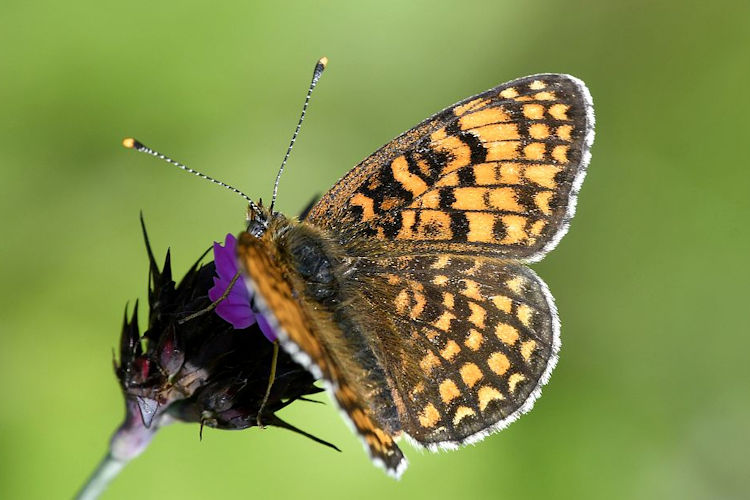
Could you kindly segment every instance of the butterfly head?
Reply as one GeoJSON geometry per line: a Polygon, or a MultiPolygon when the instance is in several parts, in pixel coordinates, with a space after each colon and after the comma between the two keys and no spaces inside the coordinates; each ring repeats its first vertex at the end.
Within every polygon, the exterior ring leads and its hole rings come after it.
{"type": "Polygon", "coordinates": [[[246,220],[247,226],[246,231],[254,237],[259,238],[267,231],[270,221],[273,217],[273,214],[263,206],[262,201],[260,199],[257,205],[248,205],[246,220]]]}
{"type": "Polygon", "coordinates": [[[273,233],[277,231],[281,228],[289,226],[291,221],[283,214],[279,212],[270,210],[270,207],[265,207],[261,198],[257,204],[253,203],[248,206],[246,218],[246,232],[255,237],[260,238],[270,231],[273,233]]]}

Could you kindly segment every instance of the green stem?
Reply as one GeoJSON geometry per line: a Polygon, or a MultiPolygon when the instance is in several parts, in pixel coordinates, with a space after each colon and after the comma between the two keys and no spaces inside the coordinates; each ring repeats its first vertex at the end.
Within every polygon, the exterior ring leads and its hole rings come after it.
{"type": "Polygon", "coordinates": [[[129,462],[114,458],[111,453],[107,453],[101,461],[86,483],[74,498],[77,500],[96,500],[125,466],[129,462]]]}

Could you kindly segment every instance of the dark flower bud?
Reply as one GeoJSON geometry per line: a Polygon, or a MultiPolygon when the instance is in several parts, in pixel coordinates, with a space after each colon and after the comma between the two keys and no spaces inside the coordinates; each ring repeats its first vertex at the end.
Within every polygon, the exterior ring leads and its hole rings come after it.
{"type": "Polygon", "coordinates": [[[250,306],[251,299],[242,283],[232,289],[215,308],[209,306],[223,295],[238,270],[233,258],[236,241],[230,234],[224,245],[214,244],[215,261],[200,266],[200,258],[177,284],[172,279],[170,252],[161,270],[156,262],[144,226],[143,231],[149,259],[149,328],[143,335],[139,334],[137,306],[129,320],[125,319],[120,342],[120,361],[115,370],[126,398],[136,403],[126,405],[129,412],[137,408],[145,427],[158,426],[173,420],[195,422],[222,429],[243,429],[257,424],[259,411],[263,405],[261,422],[288,428],[274,413],[296,400],[323,390],[314,385],[314,378],[283,351],[278,352],[276,374],[266,403],[262,404],[268,385],[274,347],[266,337],[276,338],[273,332],[263,332],[250,306]]]}

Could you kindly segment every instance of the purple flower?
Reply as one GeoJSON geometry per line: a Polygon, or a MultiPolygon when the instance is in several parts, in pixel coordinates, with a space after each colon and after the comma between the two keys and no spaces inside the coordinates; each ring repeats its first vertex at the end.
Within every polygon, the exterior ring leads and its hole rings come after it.
{"type": "MultiPolygon", "coordinates": [[[[265,318],[254,313],[251,306],[251,297],[241,277],[235,283],[228,296],[217,305],[216,312],[220,317],[231,324],[236,329],[245,329],[257,322],[261,330],[267,339],[272,342],[277,338],[272,328],[265,318]]],[[[208,295],[212,301],[216,301],[223,295],[238,271],[236,255],[236,238],[231,234],[226,234],[224,247],[215,241],[213,246],[215,267],[218,277],[213,277],[214,285],[209,291],[208,295]]]]}

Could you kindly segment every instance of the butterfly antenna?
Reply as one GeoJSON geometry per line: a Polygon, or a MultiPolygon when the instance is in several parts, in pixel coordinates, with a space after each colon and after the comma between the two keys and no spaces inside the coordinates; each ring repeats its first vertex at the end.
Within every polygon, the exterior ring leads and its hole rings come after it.
{"type": "Polygon", "coordinates": [[[323,57],[318,60],[314,69],[312,80],[309,87],[298,123],[279,170],[275,181],[271,203],[269,208],[269,212],[273,213],[273,209],[277,195],[278,187],[283,170],[288,159],[301,128],[312,93],[318,82],[323,72],[327,65],[328,61],[328,57],[323,57]]]}
{"type": "Polygon", "coordinates": [[[154,150],[133,138],[125,138],[122,142],[124,147],[154,156],[187,172],[191,173],[211,182],[217,184],[238,194],[248,202],[250,207],[257,215],[261,216],[262,212],[258,206],[245,194],[232,186],[204,174],[174,160],[159,152],[154,150]]]}

